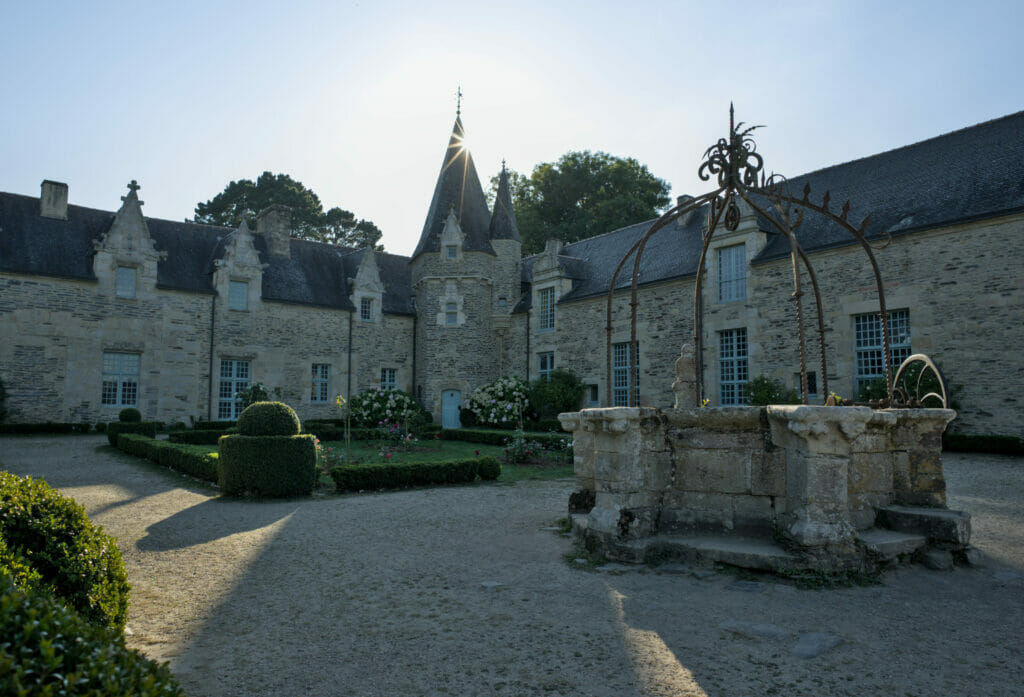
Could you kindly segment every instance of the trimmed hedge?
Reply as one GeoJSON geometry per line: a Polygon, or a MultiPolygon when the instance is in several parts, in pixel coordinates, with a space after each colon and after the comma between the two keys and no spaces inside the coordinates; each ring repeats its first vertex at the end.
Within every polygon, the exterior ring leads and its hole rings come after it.
{"type": "Polygon", "coordinates": [[[168,434],[168,441],[175,443],[198,445],[216,445],[222,435],[227,435],[237,430],[232,428],[227,430],[199,430],[172,432],[168,434]]]}
{"type": "Polygon", "coordinates": [[[142,421],[142,414],[137,408],[125,408],[120,411],[118,419],[120,422],[133,423],[137,423],[142,421]]]}
{"type": "MultiPolygon", "coordinates": [[[[442,439],[462,441],[494,445],[504,445],[512,437],[512,433],[508,431],[489,429],[443,429],[440,433],[442,439]]],[[[560,434],[525,432],[527,439],[546,447],[563,447],[571,440],[571,436],[567,434],[560,434]]]]}
{"type": "Polygon", "coordinates": [[[225,431],[230,428],[236,427],[237,421],[196,421],[193,425],[194,430],[216,430],[225,431]]]}
{"type": "Polygon", "coordinates": [[[139,434],[122,434],[118,437],[118,447],[126,453],[147,459],[153,462],[205,481],[218,483],[218,455],[201,446],[181,444],[158,440],[139,434]]]}
{"type": "Polygon", "coordinates": [[[491,456],[487,456],[479,459],[479,463],[478,474],[482,480],[496,480],[500,477],[501,471],[501,465],[497,459],[491,456]]]}
{"type": "Polygon", "coordinates": [[[89,521],[82,506],[52,488],[44,481],[0,471],[0,535],[6,543],[8,555],[12,555],[39,574],[39,582],[60,600],[81,614],[83,618],[96,624],[122,629],[127,621],[130,588],[122,557],[113,538],[89,521]]]}
{"type": "Polygon", "coordinates": [[[294,496],[311,494],[317,480],[316,465],[316,438],[311,433],[291,436],[255,436],[233,435],[222,437],[219,442],[219,483],[223,494],[231,496],[251,495],[261,497],[294,496]]]}
{"type": "Polygon", "coordinates": [[[442,484],[469,483],[476,479],[480,466],[480,459],[469,459],[424,463],[367,464],[338,466],[329,471],[338,491],[372,490],[442,484]]]}
{"type": "Polygon", "coordinates": [[[0,435],[19,435],[49,433],[57,434],[74,433],[88,433],[92,428],[91,424],[87,423],[46,422],[42,423],[6,423],[0,424],[0,435]]]}
{"type": "Polygon", "coordinates": [[[1013,436],[999,435],[974,435],[950,433],[945,433],[943,437],[943,449],[948,451],[1019,455],[1024,455],[1024,440],[1013,436]]]}
{"type": "Polygon", "coordinates": [[[139,434],[147,436],[151,438],[155,438],[159,426],[159,422],[118,422],[108,422],[106,429],[106,434],[110,445],[117,447],[118,437],[121,434],[139,434]]]}
{"type": "Polygon", "coordinates": [[[10,579],[0,574],[0,694],[13,696],[42,695],[90,696],[107,695],[132,695],[136,697],[180,697],[184,695],[167,666],[159,664],[126,647],[122,635],[117,631],[93,625],[70,609],[45,594],[17,589],[10,579]]]}
{"type": "Polygon", "coordinates": [[[530,431],[564,433],[560,421],[557,419],[541,419],[534,422],[528,421],[525,425],[530,431]]]}
{"type": "Polygon", "coordinates": [[[291,436],[301,433],[301,423],[295,411],[288,405],[281,402],[260,401],[252,404],[245,408],[239,417],[237,425],[239,434],[246,436],[291,436]]]}

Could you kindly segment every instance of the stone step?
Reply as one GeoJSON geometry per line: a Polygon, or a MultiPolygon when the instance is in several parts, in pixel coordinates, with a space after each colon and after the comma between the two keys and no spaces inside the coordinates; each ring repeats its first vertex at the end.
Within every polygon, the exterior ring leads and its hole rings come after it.
{"type": "Polygon", "coordinates": [[[886,561],[892,561],[897,559],[902,555],[911,554],[927,545],[928,541],[926,537],[921,535],[877,528],[873,528],[858,533],[857,537],[866,547],[879,555],[886,561]]]}
{"type": "Polygon", "coordinates": [[[892,505],[878,510],[878,524],[895,531],[925,536],[929,541],[964,546],[969,545],[971,532],[970,515],[964,512],[937,508],[892,505]]]}
{"type": "Polygon", "coordinates": [[[710,566],[717,562],[745,568],[774,571],[790,570],[799,566],[800,559],[770,540],[762,538],[739,536],[696,535],[676,536],[661,535],[617,545],[617,550],[632,561],[641,562],[655,560],[679,560],[700,566],[710,566]]]}

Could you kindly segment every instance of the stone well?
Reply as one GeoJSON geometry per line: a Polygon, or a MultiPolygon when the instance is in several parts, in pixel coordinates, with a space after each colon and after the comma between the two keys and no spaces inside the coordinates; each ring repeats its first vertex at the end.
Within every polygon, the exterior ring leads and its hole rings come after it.
{"type": "Polygon", "coordinates": [[[625,407],[591,409],[559,415],[563,428],[573,433],[578,490],[569,499],[574,530],[588,548],[620,561],[639,562],[670,558],[709,563],[718,561],[756,568],[866,569],[916,554],[961,555],[968,547],[970,531],[969,515],[947,510],[941,459],[941,434],[955,415],[953,410],[779,405],[775,406],[668,409],[625,407]]]}

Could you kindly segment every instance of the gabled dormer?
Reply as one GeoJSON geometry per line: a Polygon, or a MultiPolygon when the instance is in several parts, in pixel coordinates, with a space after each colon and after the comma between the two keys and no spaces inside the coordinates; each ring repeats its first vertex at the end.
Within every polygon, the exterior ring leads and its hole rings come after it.
{"type": "Polygon", "coordinates": [[[534,330],[541,332],[551,331],[557,328],[556,305],[560,298],[572,290],[574,279],[579,277],[579,268],[583,261],[579,259],[562,254],[564,245],[560,239],[548,239],[545,244],[545,250],[538,255],[533,265],[531,283],[532,294],[531,303],[536,315],[534,330]]]}
{"type": "Polygon", "coordinates": [[[442,261],[453,262],[460,261],[463,257],[462,249],[465,242],[465,236],[459,223],[453,207],[450,210],[443,229],[440,236],[440,248],[442,261]]]}
{"type": "Polygon", "coordinates": [[[767,242],[767,235],[759,226],[758,216],[755,210],[741,199],[737,199],[739,214],[739,221],[735,230],[729,230],[722,222],[717,226],[709,247],[705,270],[708,286],[712,292],[707,296],[712,304],[740,302],[746,301],[749,296],[748,284],[750,261],[763,249],[767,242]]]}
{"type": "Polygon", "coordinates": [[[247,311],[260,302],[261,296],[263,271],[268,265],[261,262],[254,241],[254,236],[244,218],[237,230],[231,233],[225,241],[224,252],[220,259],[215,261],[214,286],[219,296],[225,300],[227,310],[247,311]]]}
{"type": "Polygon", "coordinates": [[[129,300],[154,291],[156,287],[158,262],[166,258],[166,252],[161,252],[156,249],[141,210],[143,202],[139,200],[137,193],[139,186],[133,179],[128,186],[129,195],[121,197],[123,203],[115,215],[109,229],[93,242],[95,253],[93,259],[93,270],[102,293],[109,293],[111,297],[129,300]]]}
{"type": "Polygon", "coordinates": [[[356,311],[356,320],[375,323],[380,322],[385,288],[381,279],[375,251],[369,247],[362,251],[362,257],[352,286],[353,290],[350,298],[356,311]]]}

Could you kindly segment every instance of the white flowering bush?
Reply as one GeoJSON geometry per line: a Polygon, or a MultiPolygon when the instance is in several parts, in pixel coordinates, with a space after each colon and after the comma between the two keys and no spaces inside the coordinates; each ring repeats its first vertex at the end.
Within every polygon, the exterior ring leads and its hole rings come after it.
{"type": "Polygon", "coordinates": [[[467,401],[466,407],[474,414],[479,425],[494,425],[500,427],[510,427],[521,421],[523,413],[528,409],[528,385],[521,379],[514,377],[502,377],[474,391],[467,401]]]}
{"type": "Polygon", "coordinates": [[[386,389],[372,388],[352,396],[348,403],[350,417],[360,426],[374,427],[395,424],[402,426],[421,417],[421,409],[411,394],[395,389],[386,389]]]}

